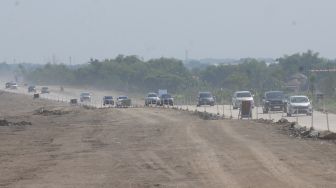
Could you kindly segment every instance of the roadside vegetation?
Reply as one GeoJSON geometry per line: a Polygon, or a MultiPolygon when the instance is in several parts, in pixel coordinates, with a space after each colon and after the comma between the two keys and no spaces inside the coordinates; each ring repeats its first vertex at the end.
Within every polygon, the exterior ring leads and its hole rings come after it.
{"type": "Polygon", "coordinates": [[[24,66],[19,66],[18,70],[29,82],[37,84],[83,85],[94,85],[95,87],[107,89],[111,88],[125,91],[143,93],[151,91],[156,91],[161,88],[167,89],[170,93],[180,94],[176,97],[191,96],[195,96],[198,91],[205,90],[211,91],[216,95],[218,100],[222,102],[223,98],[229,101],[233,92],[237,90],[249,90],[254,92],[258,101],[262,92],[269,90],[283,90],[289,93],[297,93],[306,94],[311,96],[315,93],[323,93],[328,100],[335,98],[336,78],[336,72],[311,72],[311,70],[322,69],[332,69],[336,67],[336,61],[319,57],[319,54],[311,51],[306,52],[289,55],[277,59],[277,63],[267,65],[264,61],[253,59],[243,59],[240,64],[224,65],[195,66],[191,69],[186,68],[182,61],[171,58],[163,58],[144,61],[136,56],[126,56],[120,55],[113,59],[100,60],[92,59],[86,64],[80,66],[72,67],[62,64],[49,64],[30,70],[26,70],[24,66]],[[295,74],[304,75],[306,80],[302,83],[298,83],[296,90],[287,86],[295,74]]]}

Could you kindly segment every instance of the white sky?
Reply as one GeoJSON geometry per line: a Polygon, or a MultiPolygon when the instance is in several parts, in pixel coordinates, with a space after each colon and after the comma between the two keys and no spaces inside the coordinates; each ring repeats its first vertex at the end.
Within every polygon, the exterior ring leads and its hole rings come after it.
{"type": "Polygon", "coordinates": [[[74,63],[84,63],[91,57],[100,59],[107,58],[114,58],[117,54],[138,55],[146,59],[164,56],[184,59],[187,49],[191,58],[207,58],[278,57],[287,54],[305,51],[309,49],[320,52],[321,56],[332,58],[336,58],[336,10],[336,0],[188,0],[15,0],[0,0],[0,61],[14,62],[12,60],[40,63],[50,61],[53,54],[57,61],[67,61],[71,55],[74,63]]]}

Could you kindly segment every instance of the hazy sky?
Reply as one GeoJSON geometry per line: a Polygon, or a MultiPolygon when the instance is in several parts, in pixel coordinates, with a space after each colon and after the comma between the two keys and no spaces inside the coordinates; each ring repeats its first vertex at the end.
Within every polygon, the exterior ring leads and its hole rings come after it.
{"type": "Polygon", "coordinates": [[[56,61],[67,61],[71,55],[74,63],[84,63],[91,57],[100,59],[107,58],[114,58],[117,54],[138,55],[146,59],[164,56],[184,59],[186,50],[188,50],[190,58],[206,58],[279,57],[283,55],[306,51],[308,48],[321,53],[321,57],[336,58],[336,0],[188,0],[15,0],[0,0],[0,61],[13,62],[14,57],[17,62],[24,61],[42,63],[51,60],[54,54],[56,61]]]}

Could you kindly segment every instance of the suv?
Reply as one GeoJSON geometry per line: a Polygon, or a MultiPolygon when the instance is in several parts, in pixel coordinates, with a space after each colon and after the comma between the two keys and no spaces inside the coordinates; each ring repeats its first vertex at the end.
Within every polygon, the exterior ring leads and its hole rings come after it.
{"type": "Polygon", "coordinates": [[[36,92],[36,87],[34,86],[29,86],[28,88],[28,92],[31,93],[32,92],[36,92]]]}
{"type": "Polygon", "coordinates": [[[235,92],[232,99],[232,103],[233,109],[237,109],[240,108],[242,101],[251,101],[252,109],[254,106],[254,101],[253,96],[250,91],[239,91],[235,92]]]}
{"type": "Polygon", "coordinates": [[[80,94],[80,102],[86,102],[84,101],[88,102],[91,102],[91,94],[87,92],[84,92],[80,94]]]}
{"type": "Polygon", "coordinates": [[[198,101],[197,105],[198,107],[202,105],[207,105],[214,106],[215,104],[215,99],[211,93],[212,92],[200,92],[198,96],[198,101]]]}
{"type": "Polygon", "coordinates": [[[284,93],[281,91],[267,91],[269,92],[265,92],[265,93],[262,100],[262,105],[263,113],[267,113],[270,111],[283,111],[284,109],[284,93]]]}
{"type": "Polygon", "coordinates": [[[155,104],[156,105],[160,103],[160,99],[156,93],[148,93],[147,97],[145,99],[145,106],[147,106],[151,104],[155,104]]]}
{"type": "Polygon", "coordinates": [[[41,90],[41,94],[45,94],[48,93],[49,95],[50,92],[48,87],[42,87],[41,90]]]}
{"type": "Polygon", "coordinates": [[[112,96],[104,96],[103,99],[103,103],[104,107],[106,105],[112,105],[113,106],[114,105],[114,101],[112,96]]]}
{"type": "Polygon", "coordinates": [[[160,98],[159,106],[160,104],[160,106],[167,105],[172,106],[174,105],[174,101],[173,97],[169,94],[162,94],[160,98]]]}
{"type": "Polygon", "coordinates": [[[18,89],[18,87],[17,83],[13,82],[12,84],[11,82],[10,89],[18,89]]]}
{"type": "Polygon", "coordinates": [[[7,82],[5,85],[6,90],[7,89],[11,89],[10,88],[12,84],[12,82],[7,82]]]}
{"type": "Polygon", "coordinates": [[[306,96],[291,96],[288,101],[287,104],[287,108],[286,113],[287,111],[287,116],[292,116],[292,114],[304,114],[311,115],[312,113],[312,107],[308,97],[306,96]]]}
{"type": "Polygon", "coordinates": [[[116,106],[119,107],[130,107],[131,105],[131,99],[130,99],[126,96],[119,96],[118,98],[117,96],[116,102],[116,106]]]}

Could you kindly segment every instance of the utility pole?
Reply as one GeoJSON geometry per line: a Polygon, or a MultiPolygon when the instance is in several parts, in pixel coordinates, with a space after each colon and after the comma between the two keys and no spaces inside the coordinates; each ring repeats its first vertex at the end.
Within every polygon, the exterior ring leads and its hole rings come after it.
{"type": "Polygon", "coordinates": [[[69,56],[69,64],[71,67],[72,63],[72,56],[69,56]]]}
{"type": "Polygon", "coordinates": [[[185,52],[185,63],[188,63],[189,59],[189,53],[187,49],[185,52]]]}
{"type": "Polygon", "coordinates": [[[54,53],[52,56],[52,64],[56,64],[56,57],[54,53]]]}

